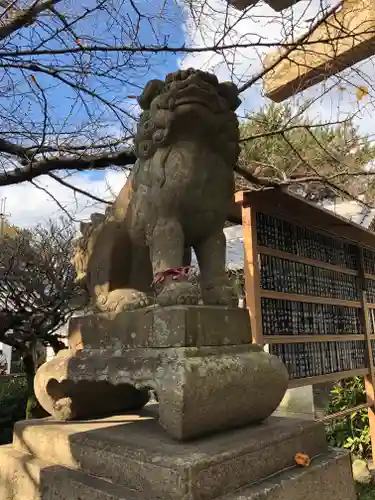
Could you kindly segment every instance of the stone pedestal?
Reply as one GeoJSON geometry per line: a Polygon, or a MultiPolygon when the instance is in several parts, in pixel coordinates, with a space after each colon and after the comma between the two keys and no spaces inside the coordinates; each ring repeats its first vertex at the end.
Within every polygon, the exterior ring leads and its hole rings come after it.
{"type": "Polygon", "coordinates": [[[119,314],[113,317],[106,315],[95,315],[74,319],[71,325],[70,340],[72,356],[55,358],[40,368],[35,379],[35,392],[43,408],[58,419],[65,420],[90,417],[121,410],[137,409],[146,403],[145,391],[150,387],[157,393],[159,404],[159,422],[169,434],[179,440],[187,440],[214,432],[260,422],[266,418],[277,408],[287,388],[288,376],[286,369],[279,359],[263,351],[261,347],[252,344],[248,315],[245,310],[202,306],[174,306],[163,308],[155,307],[119,314]]]}
{"type": "Polygon", "coordinates": [[[15,427],[13,446],[0,448],[0,499],[5,500],[239,500],[356,500],[348,453],[328,451],[323,425],[314,422],[268,416],[276,409],[285,393],[288,383],[288,372],[279,360],[252,343],[247,311],[220,307],[174,306],[166,308],[155,307],[115,315],[92,315],[72,320],[69,338],[70,349],[42,366],[37,373],[35,381],[36,394],[43,407],[56,418],[18,423],[15,427]],[[297,453],[307,454],[313,461],[308,469],[299,469],[294,459],[297,453]],[[157,393],[159,405],[147,404],[149,387],[157,393]],[[117,414],[123,409],[140,409],[136,412],[117,414]],[[94,420],[93,416],[104,413],[110,416],[94,420]]]}
{"type": "Polygon", "coordinates": [[[13,447],[0,447],[0,499],[5,500],[152,500],[213,500],[218,498],[229,500],[356,500],[348,452],[328,451],[323,425],[308,421],[271,417],[259,425],[234,430],[188,443],[179,443],[172,439],[161,429],[156,420],[157,407],[147,407],[137,414],[126,414],[93,421],[59,422],[49,419],[16,423],[13,447]],[[310,467],[305,469],[295,466],[295,453],[306,453],[312,460],[310,467]]]}

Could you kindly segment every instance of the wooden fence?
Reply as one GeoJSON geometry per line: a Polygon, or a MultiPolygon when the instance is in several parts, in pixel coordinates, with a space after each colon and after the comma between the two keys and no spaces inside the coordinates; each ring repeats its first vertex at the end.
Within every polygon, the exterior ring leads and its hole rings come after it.
{"type": "MultiPolygon", "coordinates": [[[[245,288],[246,302],[250,317],[254,342],[267,346],[270,352],[280,357],[287,367],[290,377],[290,388],[338,380],[356,376],[364,376],[367,399],[367,404],[350,409],[347,413],[368,407],[372,446],[375,450],[374,376],[375,330],[375,234],[361,227],[286,192],[271,189],[263,191],[240,192],[236,194],[237,207],[229,219],[243,225],[245,288]]],[[[346,411],[326,418],[345,416],[346,411]]]]}

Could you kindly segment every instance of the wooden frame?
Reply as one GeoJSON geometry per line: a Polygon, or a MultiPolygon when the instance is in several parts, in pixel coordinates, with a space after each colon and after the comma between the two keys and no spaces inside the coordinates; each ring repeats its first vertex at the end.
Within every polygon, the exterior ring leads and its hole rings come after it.
{"type": "Polygon", "coordinates": [[[244,242],[244,258],[245,264],[244,268],[245,274],[245,294],[246,302],[250,317],[251,329],[253,333],[253,343],[262,344],[261,323],[261,296],[260,281],[257,246],[255,212],[249,205],[243,205],[242,210],[243,238],[244,242]]]}
{"type": "MultiPolygon", "coordinates": [[[[355,376],[364,376],[367,404],[361,405],[361,409],[368,407],[372,445],[375,450],[375,371],[372,344],[375,340],[375,321],[371,311],[375,308],[375,303],[368,303],[366,296],[366,279],[375,280],[375,274],[366,273],[363,254],[366,249],[375,252],[375,234],[345,219],[279,189],[268,189],[264,191],[243,191],[236,194],[235,201],[238,207],[233,209],[230,218],[233,222],[242,223],[243,227],[245,288],[246,302],[250,317],[253,337],[253,341],[261,345],[267,344],[271,346],[291,344],[306,344],[329,342],[364,341],[365,358],[363,367],[315,376],[291,379],[289,387],[292,388],[338,380],[355,376]],[[262,311],[261,302],[262,298],[278,299],[302,303],[335,305],[353,308],[359,311],[361,329],[359,333],[349,333],[330,335],[290,335],[263,335],[262,326],[262,311]],[[260,255],[266,255],[301,264],[305,264],[329,271],[338,272],[349,277],[357,277],[359,300],[349,300],[335,299],[313,295],[305,295],[261,289],[260,266],[260,255]],[[273,248],[258,245],[256,216],[258,212],[313,230],[323,235],[332,237],[337,241],[348,244],[358,253],[356,261],[358,264],[356,269],[346,268],[336,265],[311,259],[273,248]]],[[[350,366],[356,364],[350,360],[350,366]]]]}

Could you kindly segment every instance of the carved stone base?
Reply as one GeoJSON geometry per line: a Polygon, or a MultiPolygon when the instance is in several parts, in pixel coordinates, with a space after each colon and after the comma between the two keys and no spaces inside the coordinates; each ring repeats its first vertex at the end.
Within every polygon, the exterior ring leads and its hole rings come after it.
{"type": "Polygon", "coordinates": [[[138,390],[129,383],[120,383],[114,384],[103,378],[87,378],[78,382],[72,379],[71,371],[80,357],[75,358],[71,365],[72,355],[69,356],[59,356],[44,364],[37,373],[34,383],[35,394],[43,408],[50,414],[59,420],[69,420],[98,417],[125,411],[141,409],[150,399],[148,389],[138,390]]]}
{"type": "Polygon", "coordinates": [[[217,431],[229,429],[264,420],[277,408],[287,388],[289,377],[284,366],[276,357],[264,352],[261,347],[246,342],[251,342],[247,312],[238,309],[180,306],[162,309],[157,308],[123,313],[123,321],[127,323],[126,331],[120,328],[120,318],[115,319],[117,335],[111,336],[113,342],[100,349],[98,335],[108,318],[89,317],[81,319],[80,327],[72,328],[71,340],[73,345],[83,344],[83,349],[71,357],[62,357],[52,360],[41,367],[36,375],[35,392],[42,406],[57,419],[76,419],[128,409],[139,408],[147,402],[146,390],[151,388],[156,391],[159,402],[159,421],[169,435],[179,440],[186,440],[217,431]]]}

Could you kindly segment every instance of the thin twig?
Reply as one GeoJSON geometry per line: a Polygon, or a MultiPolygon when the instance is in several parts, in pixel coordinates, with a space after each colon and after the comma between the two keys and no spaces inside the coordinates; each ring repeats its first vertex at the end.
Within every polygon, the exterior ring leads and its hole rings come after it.
{"type": "Polygon", "coordinates": [[[95,201],[105,204],[110,205],[114,204],[113,203],[113,202],[105,200],[82,189],[69,183],[53,173],[50,172],[48,175],[57,182],[66,187],[70,189],[94,200],[95,201]]]}

